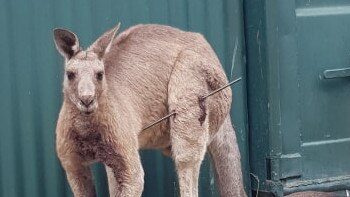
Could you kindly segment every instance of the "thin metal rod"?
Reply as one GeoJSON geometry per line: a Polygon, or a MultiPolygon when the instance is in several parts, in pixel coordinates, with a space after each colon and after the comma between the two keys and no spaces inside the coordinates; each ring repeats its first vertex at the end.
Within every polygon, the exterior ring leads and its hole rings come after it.
{"type": "MultiPolygon", "coordinates": [[[[237,79],[218,89],[202,97],[200,97],[200,100],[203,100],[212,95],[220,91],[237,82],[241,80],[242,79],[241,77],[237,79]]],[[[151,124],[142,129],[143,130],[145,130],[155,125],[156,124],[157,124],[166,119],[174,115],[176,115],[176,112],[173,112],[165,116],[151,124]]]]}
{"type": "Polygon", "coordinates": [[[239,81],[243,78],[241,77],[235,80],[220,88],[219,88],[216,90],[204,96],[200,97],[201,100],[203,100],[212,95],[217,93],[218,92],[239,81]]]}
{"type": "Polygon", "coordinates": [[[176,115],[176,112],[173,112],[167,115],[155,122],[142,129],[143,130],[145,130],[155,125],[156,124],[157,124],[162,121],[174,115],[176,115]]]}

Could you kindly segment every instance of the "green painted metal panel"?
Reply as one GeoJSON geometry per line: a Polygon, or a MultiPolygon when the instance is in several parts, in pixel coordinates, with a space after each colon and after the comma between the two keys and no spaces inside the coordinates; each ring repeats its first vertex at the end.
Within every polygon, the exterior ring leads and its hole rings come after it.
{"type": "MultiPolygon", "coordinates": [[[[347,189],[350,185],[349,177],[350,172],[348,152],[350,151],[349,134],[348,130],[350,110],[349,105],[349,78],[347,78],[350,59],[349,53],[350,45],[350,28],[349,24],[350,14],[350,2],[343,0],[292,0],[265,1],[247,0],[245,4],[245,23],[248,65],[248,100],[250,135],[250,156],[251,170],[260,180],[260,190],[271,192],[279,196],[288,193],[303,190],[325,190],[330,191],[347,189]]],[[[253,189],[257,190],[258,184],[253,181],[253,189]]]]}
{"type": "MultiPolygon", "coordinates": [[[[95,1],[71,0],[30,0],[26,1],[14,0],[0,0],[0,6],[0,117],[0,196],[13,197],[33,197],[42,196],[59,197],[72,195],[67,183],[64,172],[57,159],[55,151],[55,128],[57,116],[62,100],[61,88],[63,69],[63,60],[55,49],[52,39],[52,30],[56,27],[62,27],[70,29],[78,34],[83,47],[87,46],[102,33],[120,21],[123,29],[138,23],[152,23],[167,24],[186,30],[201,32],[213,46],[226,70],[230,80],[243,76],[243,81],[234,86],[234,100],[232,108],[232,116],[237,132],[237,136],[241,151],[245,183],[248,192],[250,187],[248,154],[246,97],[245,88],[245,54],[243,28],[243,0],[220,0],[216,1],[190,0],[135,0],[131,1],[121,0],[116,1],[108,0],[95,1]]],[[[145,171],[145,188],[143,196],[178,196],[178,186],[176,182],[176,175],[172,161],[156,151],[141,151],[142,160],[145,171]]],[[[213,177],[208,160],[202,166],[200,184],[200,196],[215,196],[213,177]]],[[[108,196],[105,171],[101,165],[95,165],[93,169],[97,185],[98,196],[108,196]]]]}

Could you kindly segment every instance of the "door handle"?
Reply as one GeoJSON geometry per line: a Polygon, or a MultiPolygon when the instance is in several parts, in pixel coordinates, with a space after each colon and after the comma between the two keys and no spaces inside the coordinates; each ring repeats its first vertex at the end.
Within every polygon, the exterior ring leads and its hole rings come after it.
{"type": "Polygon", "coordinates": [[[343,68],[339,69],[334,69],[326,70],[323,72],[324,76],[325,79],[342,78],[346,77],[350,77],[350,68],[343,68]]]}

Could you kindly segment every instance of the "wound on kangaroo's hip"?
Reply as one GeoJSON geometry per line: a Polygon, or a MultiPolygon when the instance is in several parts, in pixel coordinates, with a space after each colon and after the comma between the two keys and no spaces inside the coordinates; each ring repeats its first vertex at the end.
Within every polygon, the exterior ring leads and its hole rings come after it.
{"type": "Polygon", "coordinates": [[[199,119],[198,119],[201,125],[201,127],[206,118],[207,113],[206,112],[205,98],[201,97],[198,98],[198,99],[200,111],[200,115],[199,119]]]}

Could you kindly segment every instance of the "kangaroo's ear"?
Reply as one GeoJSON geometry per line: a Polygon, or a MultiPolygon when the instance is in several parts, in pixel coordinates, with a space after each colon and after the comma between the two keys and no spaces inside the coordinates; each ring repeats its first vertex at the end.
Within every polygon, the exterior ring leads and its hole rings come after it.
{"type": "Polygon", "coordinates": [[[78,38],[74,33],[64,29],[54,29],[54,41],[57,49],[60,53],[63,56],[67,59],[69,60],[70,59],[77,53],[78,53],[80,49],[79,44],[78,38]]]}
{"type": "Polygon", "coordinates": [[[117,23],[119,24],[112,29],[106,32],[101,36],[90,46],[88,50],[90,50],[97,54],[99,58],[101,58],[102,59],[105,54],[109,51],[112,44],[114,38],[120,26],[120,23],[117,23]]]}

